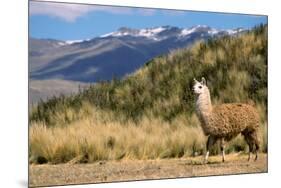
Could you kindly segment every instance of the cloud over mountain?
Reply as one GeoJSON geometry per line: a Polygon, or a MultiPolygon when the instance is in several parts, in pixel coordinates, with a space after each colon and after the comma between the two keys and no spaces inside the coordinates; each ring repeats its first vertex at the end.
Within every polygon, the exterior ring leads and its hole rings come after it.
{"type": "Polygon", "coordinates": [[[136,13],[140,15],[146,16],[150,16],[154,14],[156,10],[150,9],[145,9],[145,8],[134,10],[134,8],[122,7],[106,6],[98,5],[76,4],[65,3],[49,2],[41,2],[31,1],[30,4],[30,15],[46,15],[51,17],[55,17],[67,22],[75,22],[78,18],[86,15],[90,12],[97,11],[101,11],[113,14],[131,14],[136,13]]]}

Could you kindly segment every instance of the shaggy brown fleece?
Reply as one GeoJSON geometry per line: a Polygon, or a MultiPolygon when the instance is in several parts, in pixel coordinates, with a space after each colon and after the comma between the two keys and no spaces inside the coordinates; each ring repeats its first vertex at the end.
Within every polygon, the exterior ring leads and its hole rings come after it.
{"type": "Polygon", "coordinates": [[[242,132],[244,135],[248,133],[254,132],[258,129],[259,125],[259,116],[256,110],[253,106],[247,104],[235,103],[228,103],[230,104],[225,104],[214,106],[211,112],[205,122],[200,122],[203,123],[202,127],[205,135],[212,135],[218,137],[223,137],[229,140],[237,135],[242,132]]]}

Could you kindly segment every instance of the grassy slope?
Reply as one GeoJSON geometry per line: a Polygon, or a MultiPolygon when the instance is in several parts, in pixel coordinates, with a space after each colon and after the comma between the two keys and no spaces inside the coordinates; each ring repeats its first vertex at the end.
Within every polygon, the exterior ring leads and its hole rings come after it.
{"type": "MultiPolygon", "coordinates": [[[[215,39],[205,42],[199,42],[190,48],[176,50],[164,56],[155,58],[146,64],[143,68],[121,80],[116,80],[97,84],[83,91],[76,95],[55,97],[44,103],[39,103],[37,107],[33,108],[30,115],[31,124],[30,151],[31,161],[35,163],[39,156],[43,156],[48,161],[55,163],[66,162],[73,159],[90,162],[103,159],[135,158],[139,159],[154,158],[179,157],[203,152],[205,137],[203,136],[194,113],[194,97],[191,91],[194,77],[204,76],[208,82],[214,104],[225,102],[254,102],[260,113],[262,121],[261,134],[263,142],[263,150],[266,151],[267,146],[265,142],[266,138],[267,120],[267,26],[261,26],[239,36],[215,39]]],[[[245,145],[240,137],[230,144],[228,152],[235,150],[245,150],[245,145]]]]}

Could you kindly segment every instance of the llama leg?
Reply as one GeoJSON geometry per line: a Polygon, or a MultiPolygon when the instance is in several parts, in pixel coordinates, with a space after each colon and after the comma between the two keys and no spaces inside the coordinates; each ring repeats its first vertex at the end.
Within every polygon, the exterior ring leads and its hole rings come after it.
{"type": "Polygon", "coordinates": [[[209,156],[209,152],[212,145],[213,146],[215,144],[216,140],[216,138],[210,135],[208,138],[207,143],[207,149],[204,161],[204,163],[208,163],[207,162],[209,156]]]}
{"type": "Polygon", "coordinates": [[[207,150],[204,160],[204,163],[207,163],[209,155],[209,150],[207,150]]]}
{"type": "Polygon", "coordinates": [[[253,132],[253,137],[255,148],[255,162],[258,158],[259,144],[258,135],[257,137],[257,132],[253,132]]]}
{"type": "Polygon", "coordinates": [[[259,146],[258,144],[255,144],[255,148],[256,146],[255,151],[256,156],[255,157],[255,162],[258,158],[258,154],[259,146]]]}
{"type": "Polygon", "coordinates": [[[254,153],[255,155],[255,159],[253,160],[257,160],[258,156],[259,146],[259,141],[257,135],[257,134],[255,131],[253,132],[248,133],[246,137],[245,138],[249,146],[249,154],[248,161],[249,161],[251,157],[251,153],[254,153]]]}
{"type": "Polygon", "coordinates": [[[226,161],[225,160],[225,143],[224,138],[221,138],[220,141],[220,147],[222,155],[222,162],[226,161]]]}
{"type": "Polygon", "coordinates": [[[248,156],[248,160],[249,162],[251,158],[251,154],[253,151],[253,146],[250,142],[248,145],[249,145],[249,151],[248,156]]]}
{"type": "Polygon", "coordinates": [[[247,131],[242,132],[243,135],[245,140],[249,147],[248,160],[249,162],[251,158],[251,153],[253,150],[253,145],[250,138],[250,133],[247,131]]]}
{"type": "Polygon", "coordinates": [[[245,136],[245,138],[247,142],[249,147],[248,160],[249,162],[251,158],[251,154],[253,151],[253,144],[251,140],[249,135],[248,134],[246,138],[245,136]]]}

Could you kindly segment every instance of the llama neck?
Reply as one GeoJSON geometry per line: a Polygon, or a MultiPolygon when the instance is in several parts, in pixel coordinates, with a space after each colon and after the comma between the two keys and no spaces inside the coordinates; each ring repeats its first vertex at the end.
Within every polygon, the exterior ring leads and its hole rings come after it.
{"type": "Polygon", "coordinates": [[[207,124],[208,122],[209,116],[211,115],[212,111],[212,106],[210,97],[210,93],[208,89],[209,88],[205,88],[205,92],[197,96],[196,105],[196,111],[199,118],[202,123],[207,124]]]}

